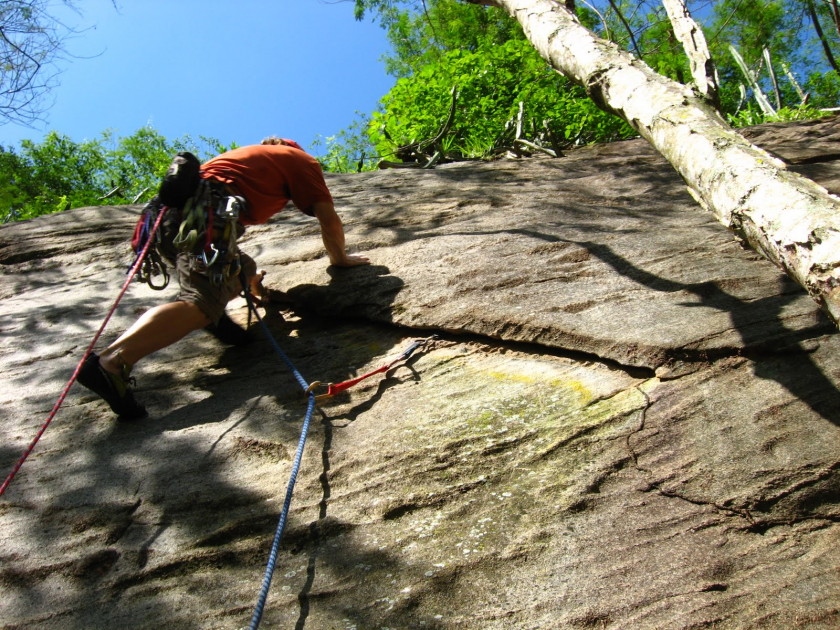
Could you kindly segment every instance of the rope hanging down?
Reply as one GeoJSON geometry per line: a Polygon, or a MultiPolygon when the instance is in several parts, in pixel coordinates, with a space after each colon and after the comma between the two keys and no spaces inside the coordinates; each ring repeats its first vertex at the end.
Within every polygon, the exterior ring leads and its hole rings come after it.
{"type": "Polygon", "coordinates": [[[327,393],[317,397],[312,391],[321,382],[314,382],[309,385],[277,343],[258,311],[248,289],[248,284],[243,276],[242,281],[245,296],[249,310],[249,317],[252,312],[261,325],[266,336],[274,349],[290,369],[308,397],[308,404],[287,488],[283,507],[274,538],[256,607],[251,620],[250,630],[257,630],[259,626],[276,566],[278,551],[287,520],[293,492],[300,466],[302,456],[316,400],[332,396],[373,375],[385,372],[398,362],[406,360],[418,349],[437,338],[436,336],[416,341],[397,358],[384,366],[360,377],[336,385],[329,384],[327,393]]]}
{"type": "Polygon", "coordinates": [[[315,404],[315,395],[311,392],[312,386],[308,385],[303,377],[277,343],[266,324],[261,317],[248,290],[248,285],[243,276],[243,286],[245,297],[250,311],[254,314],[261,325],[270,343],[281,358],[291,370],[295,378],[308,396],[309,401],[296,452],[287,488],[283,507],[275,534],[273,542],[256,607],[251,620],[250,630],[257,630],[262,616],[276,564],[279,547],[286,524],[292,496],[315,404]]]}
{"type": "Polygon", "coordinates": [[[0,487],[0,495],[1,497],[23,464],[31,453],[62,405],[70,389],[75,382],[82,367],[95,346],[122,298],[142,264],[153,241],[153,237],[156,232],[165,213],[166,208],[163,208],[150,232],[147,242],[131,268],[121,290],[102,324],[87,348],[70,379],[65,386],[48,417],[18,462],[0,487]]]}

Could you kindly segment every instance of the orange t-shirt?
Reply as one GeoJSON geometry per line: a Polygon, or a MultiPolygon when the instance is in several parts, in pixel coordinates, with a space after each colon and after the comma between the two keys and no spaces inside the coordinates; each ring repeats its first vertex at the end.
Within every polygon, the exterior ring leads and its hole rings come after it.
{"type": "Polygon", "coordinates": [[[233,186],[248,202],[247,216],[240,217],[240,222],[246,225],[266,223],[273,215],[281,211],[291,199],[298,209],[311,216],[313,212],[312,206],[319,202],[332,202],[332,197],[326,185],[321,167],[317,160],[300,149],[282,145],[251,145],[229,151],[211,159],[201,167],[202,177],[207,178],[211,177],[233,186]]]}

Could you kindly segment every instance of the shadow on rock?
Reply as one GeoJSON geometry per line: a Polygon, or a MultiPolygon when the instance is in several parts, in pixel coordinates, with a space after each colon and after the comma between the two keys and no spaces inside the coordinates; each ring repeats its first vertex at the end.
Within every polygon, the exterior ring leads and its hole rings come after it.
{"type": "Polygon", "coordinates": [[[824,419],[840,426],[840,390],[812,359],[800,343],[834,331],[826,315],[821,313],[819,323],[814,326],[796,331],[786,328],[781,317],[782,308],[801,294],[801,289],[785,276],[786,289],[782,294],[746,302],[726,292],[713,281],[694,284],[687,284],[660,277],[643,270],[613,251],[609,246],[591,242],[577,243],[621,274],[640,284],[656,291],[669,292],[684,291],[699,297],[699,303],[685,306],[706,307],[729,312],[733,326],[738,331],[745,345],[742,354],[755,359],[755,376],[772,380],[785,388],[795,397],[800,399],[824,419]],[[763,360],[780,352],[784,352],[785,362],[763,360]]]}
{"type": "Polygon", "coordinates": [[[392,308],[396,297],[405,285],[399,277],[392,275],[387,267],[379,265],[372,265],[347,269],[331,266],[327,269],[331,279],[327,285],[304,284],[291,288],[286,294],[291,302],[295,305],[295,310],[304,315],[312,315],[325,319],[342,318],[348,320],[364,318],[388,322],[393,321],[392,308]]]}

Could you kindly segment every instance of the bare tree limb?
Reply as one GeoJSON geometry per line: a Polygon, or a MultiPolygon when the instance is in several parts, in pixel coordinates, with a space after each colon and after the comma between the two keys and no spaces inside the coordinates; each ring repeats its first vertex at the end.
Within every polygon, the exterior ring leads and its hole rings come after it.
{"type": "Polygon", "coordinates": [[[708,99],[716,108],[720,110],[719,89],[719,81],[717,71],[710,54],[703,31],[692,17],[684,0],[661,0],[667,13],[675,35],[682,45],[689,60],[691,73],[699,93],[708,99]]]}
{"type": "MultiPolygon", "coordinates": [[[[729,46],[730,52],[751,88],[755,99],[762,111],[765,115],[772,116],[776,114],[775,110],[772,106],[758,83],[757,76],[747,65],[743,58],[734,46],[730,44],[729,46]]],[[[742,97],[746,96],[745,92],[742,97]]]]}
{"type": "Polygon", "coordinates": [[[558,157],[556,153],[552,150],[530,141],[521,138],[517,138],[514,143],[520,144],[527,147],[547,154],[552,157],[558,157]]]}
{"type": "Polygon", "coordinates": [[[597,8],[592,4],[586,0],[581,1],[594,12],[598,17],[604,30],[604,34],[607,40],[609,40],[613,38],[611,38],[609,26],[605,18],[597,8]]]}
{"type": "Polygon", "coordinates": [[[547,134],[549,140],[551,144],[556,157],[564,157],[564,154],[551,129],[549,125],[547,120],[543,121],[543,126],[547,134]]]}
{"type": "Polygon", "coordinates": [[[835,29],[840,36],[840,7],[837,0],[831,0],[832,16],[835,29]]]}
{"type": "Polygon", "coordinates": [[[802,89],[800,85],[792,73],[787,63],[782,62],[782,66],[785,73],[789,81],[794,87],[800,99],[800,105],[806,105],[809,95],[805,93],[802,89]]]}
{"type": "Polygon", "coordinates": [[[774,89],[774,93],[776,101],[776,109],[779,110],[782,108],[782,103],[781,94],[775,72],[773,67],[769,49],[765,47],[763,50],[763,55],[771,80],[774,89]]]}
{"type": "Polygon", "coordinates": [[[422,0],[422,5],[425,17],[428,24],[432,32],[433,39],[438,46],[441,45],[435,28],[433,23],[428,12],[425,0],[422,0]]]}
{"type": "MultiPolygon", "coordinates": [[[[39,119],[49,106],[43,98],[56,83],[55,78],[59,72],[55,63],[62,55],[65,39],[72,31],[63,27],[46,12],[49,7],[49,0],[1,0],[0,5],[0,125],[10,121],[30,126],[39,119]]],[[[65,5],[73,7],[71,0],[64,0],[65,5]]]]}
{"type": "Polygon", "coordinates": [[[615,12],[618,18],[627,31],[629,37],[634,50],[639,58],[644,57],[637,43],[632,29],[614,0],[607,0],[615,12]]]}
{"type": "Polygon", "coordinates": [[[836,73],[840,74],[840,68],[830,48],[829,44],[821,26],[815,7],[813,0],[807,0],[807,7],[816,32],[823,48],[825,56],[836,73]]]}

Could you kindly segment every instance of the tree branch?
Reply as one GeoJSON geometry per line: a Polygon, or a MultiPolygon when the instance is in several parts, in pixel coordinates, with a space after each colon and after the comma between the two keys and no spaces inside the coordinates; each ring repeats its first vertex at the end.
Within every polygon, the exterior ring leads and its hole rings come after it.
{"type": "Polygon", "coordinates": [[[682,45],[689,60],[692,76],[700,94],[706,97],[719,111],[720,107],[718,76],[702,30],[692,17],[684,0],[661,0],[671,23],[675,35],[682,45]]]}
{"type": "Polygon", "coordinates": [[[813,0],[807,0],[807,7],[815,29],[822,46],[827,59],[834,71],[840,74],[840,70],[821,27],[820,21],[816,12],[813,0]]]}
{"type": "MultiPolygon", "coordinates": [[[[45,110],[41,98],[50,89],[55,73],[50,75],[49,70],[62,51],[65,36],[60,35],[59,29],[70,31],[47,14],[48,0],[3,0],[0,4],[0,90],[0,120],[13,121],[28,125],[39,119],[45,110]]],[[[64,0],[65,4],[72,7],[70,0],[64,0]]]]}
{"type": "Polygon", "coordinates": [[[637,43],[633,32],[630,26],[614,0],[608,0],[610,5],[616,13],[618,18],[626,29],[634,50],[639,58],[643,57],[642,53],[637,43]]]}

